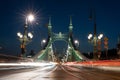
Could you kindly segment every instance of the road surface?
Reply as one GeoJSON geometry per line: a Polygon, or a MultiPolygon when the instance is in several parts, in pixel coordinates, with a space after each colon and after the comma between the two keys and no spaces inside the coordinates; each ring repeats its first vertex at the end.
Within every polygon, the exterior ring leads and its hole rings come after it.
{"type": "Polygon", "coordinates": [[[50,65],[42,67],[29,68],[15,69],[4,69],[2,70],[1,68],[0,73],[0,80],[120,80],[120,72],[107,71],[95,69],[86,68],[82,67],[77,67],[77,68],[73,66],[68,66],[58,64],[56,65],[50,65]]]}

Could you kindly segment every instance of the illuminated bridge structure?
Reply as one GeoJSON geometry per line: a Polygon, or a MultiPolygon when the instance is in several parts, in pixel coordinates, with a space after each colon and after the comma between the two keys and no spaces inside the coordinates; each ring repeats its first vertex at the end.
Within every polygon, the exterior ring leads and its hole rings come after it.
{"type": "Polygon", "coordinates": [[[64,41],[68,43],[67,52],[66,50],[66,55],[64,57],[64,61],[68,62],[75,61],[80,61],[87,60],[87,58],[82,55],[78,50],[75,45],[74,42],[72,34],[73,27],[72,22],[72,18],[70,17],[69,32],[68,34],[64,34],[60,32],[57,34],[53,32],[52,31],[51,18],[49,19],[48,30],[48,38],[46,43],[43,49],[44,50],[42,50],[37,54],[34,56],[34,60],[38,60],[39,61],[43,60],[52,61],[56,61],[56,58],[53,50],[53,46],[52,43],[59,40],[60,42],[60,40],[64,41]]]}

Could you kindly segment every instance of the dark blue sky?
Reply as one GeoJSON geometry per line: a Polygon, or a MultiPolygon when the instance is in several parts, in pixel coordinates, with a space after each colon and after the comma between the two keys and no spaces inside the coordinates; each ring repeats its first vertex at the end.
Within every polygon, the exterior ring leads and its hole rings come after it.
{"type": "Polygon", "coordinates": [[[118,0],[113,0],[115,1],[109,0],[110,1],[106,0],[1,0],[0,3],[0,46],[3,46],[3,50],[0,50],[1,53],[14,54],[18,54],[21,52],[20,51],[19,47],[20,43],[17,39],[16,33],[19,32],[17,31],[23,32],[24,20],[25,20],[24,15],[31,11],[35,13],[37,18],[36,21],[36,22],[40,24],[30,26],[28,30],[34,32],[34,37],[33,41],[29,44],[27,48],[29,49],[28,52],[30,52],[30,49],[34,49],[36,53],[37,52],[41,49],[40,42],[42,39],[47,37],[47,30],[46,25],[48,21],[48,18],[51,14],[52,18],[52,21],[53,31],[57,33],[60,32],[66,33],[68,32],[69,20],[69,16],[72,15],[73,17],[73,22],[74,30],[73,28],[74,38],[79,40],[80,42],[80,50],[81,52],[85,52],[92,51],[92,47],[90,43],[89,45],[88,42],[87,38],[88,34],[92,32],[93,34],[93,24],[88,19],[90,11],[91,8],[95,8],[96,12],[97,30],[98,34],[101,33],[102,33],[109,38],[109,48],[116,48],[118,34],[120,34],[119,32],[120,28],[120,1],[118,0]]]}

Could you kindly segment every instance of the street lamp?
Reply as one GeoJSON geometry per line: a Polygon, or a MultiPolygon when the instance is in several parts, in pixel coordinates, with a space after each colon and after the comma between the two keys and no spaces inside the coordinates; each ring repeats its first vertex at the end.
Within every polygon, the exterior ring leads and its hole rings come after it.
{"type": "Polygon", "coordinates": [[[42,39],[42,43],[46,43],[46,42],[45,38],[43,41],[42,39]]]}
{"type": "Polygon", "coordinates": [[[79,47],[79,41],[78,40],[74,40],[74,43],[77,48],[79,47]]]}
{"type": "Polygon", "coordinates": [[[88,37],[89,41],[91,39],[93,35],[91,34],[89,34],[88,37]]]}
{"type": "Polygon", "coordinates": [[[103,34],[100,34],[98,37],[99,41],[103,36],[103,34]]]}
{"type": "Polygon", "coordinates": [[[93,34],[89,34],[88,37],[89,42],[93,43],[93,49],[94,47],[93,53],[94,59],[96,59],[100,58],[101,50],[101,40],[103,36],[103,34],[99,34],[97,37],[97,32],[96,27],[97,29],[96,22],[96,15],[95,10],[91,10],[90,16],[90,20],[93,21],[94,25],[94,33],[93,34]]]}
{"type": "MultiPolygon", "coordinates": [[[[99,34],[99,36],[98,37],[94,36],[95,38],[94,39],[98,38],[97,39],[99,40],[102,39],[103,35],[104,34],[99,34]]],[[[90,34],[88,36],[88,40],[91,40],[93,36],[94,35],[90,34]]]]}
{"type": "Polygon", "coordinates": [[[17,33],[17,37],[18,36],[21,43],[21,56],[24,57],[25,57],[26,53],[25,55],[26,50],[25,52],[26,48],[26,45],[32,40],[33,36],[34,35],[30,32],[27,32],[28,25],[29,21],[31,23],[33,20],[34,22],[34,15],[32,14],[28,14],[30,15],[26,16],[24,29],[24,33],[23,34],[19,32],[17,33]]]}
{"type": "Polygon", "coordinates": [[[46,40],[44,38],[41,42],[41,45],[44,49],[45,43],[46,45],[46,40]]]}
{"type": "Polygon", "coordinates": [[[29,14],[26,19],[30,22],[34,21],[34,19],[35,19],[33,14],[29,14]]]}
{"type": "Polygon", "coordinates": [[[101,50],[101,39],[103,38],[103,34],[99,34],[97,37],[97,35],[89,34],[88,37],[89,42],[93,44],[94,49],[93,54],[94,54],[94,58],[97,58],[95,57],[100,58],[101,50]],[[96,55],[97,55],[97,56],[96,57],[96,55]]]}

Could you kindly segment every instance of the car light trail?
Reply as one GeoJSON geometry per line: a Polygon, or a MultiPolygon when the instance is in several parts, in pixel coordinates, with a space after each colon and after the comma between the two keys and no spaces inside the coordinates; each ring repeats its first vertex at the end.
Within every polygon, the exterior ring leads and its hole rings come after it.
{"type": "Polygon", "coordinates": [[[0,63],[0,66],[37,66],[35,67],[39,66],[37,67],[41,66],[39,67],[48,66],[56,65],[56,63],[52,62],[46,63],[34,62],[23,62],[19,63],[0,63]]]}

